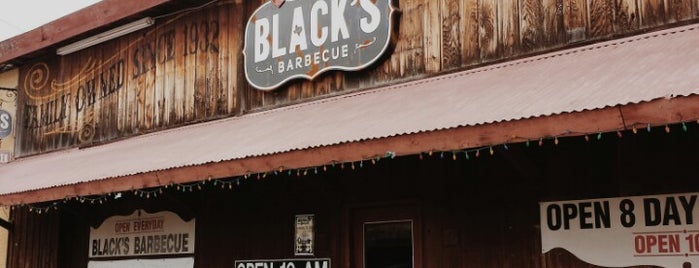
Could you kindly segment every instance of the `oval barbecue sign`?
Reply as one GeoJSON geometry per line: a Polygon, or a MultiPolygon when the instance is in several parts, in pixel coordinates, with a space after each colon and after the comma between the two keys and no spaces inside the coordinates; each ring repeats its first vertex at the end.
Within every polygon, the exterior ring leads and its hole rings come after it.
{"type": "Polygon", "coordinates": [[[245,34],[245,45],[243,52],[245,59],[245,75],[251,85],[262,90],[271,90],[292,79],[303,78],[311,80],[318,75],[329,70],[342,70],[351,71],[363,69],[376,61],[388,49],[391,37],[393,8],[390,0],[275,0],[266,3],[256,10],[247,23],[245,34]]]}

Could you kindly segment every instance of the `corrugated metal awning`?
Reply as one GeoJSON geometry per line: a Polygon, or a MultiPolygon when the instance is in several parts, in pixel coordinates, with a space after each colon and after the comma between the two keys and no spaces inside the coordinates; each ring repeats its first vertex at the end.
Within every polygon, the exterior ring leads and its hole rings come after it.
{"type": "Polygon", "coordinates": [[[306,103],[139,136],[95,147],[68,150],[20,159],[0,167],[0,196],[66,185],[72,185],[162,170],[169,170],[225,161],[411,134],[582,111],[641,102],[672,96],[688,96],[699,92],[699,25],[691,25],[490,66],[306,103]]]}

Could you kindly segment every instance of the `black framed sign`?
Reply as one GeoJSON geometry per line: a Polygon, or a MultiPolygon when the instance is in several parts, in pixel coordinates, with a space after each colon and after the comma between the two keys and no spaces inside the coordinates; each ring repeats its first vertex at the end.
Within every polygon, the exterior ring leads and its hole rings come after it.
{"type": "Polygon", "coordinates": [[[316,258],[312,259],[287,259],[265,260],[239,260],[235,261],[235,268],[301,268],[331,268],[331,262],[330,258],[316,258]]]}

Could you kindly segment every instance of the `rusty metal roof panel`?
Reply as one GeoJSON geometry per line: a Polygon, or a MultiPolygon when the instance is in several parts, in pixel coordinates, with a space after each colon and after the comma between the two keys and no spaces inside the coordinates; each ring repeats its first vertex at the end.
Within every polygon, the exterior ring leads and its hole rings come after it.
{"type": "Polygon", "coordinates": [[[699,24],[686,26],[485,67],[306,103],[139,136],[100,146],[62,151],[20,159],[0,167],[0,195],[182,167],[345,143],[407,134],[574,112],[647,101],[665,97],[699,94],[699,24]]]}

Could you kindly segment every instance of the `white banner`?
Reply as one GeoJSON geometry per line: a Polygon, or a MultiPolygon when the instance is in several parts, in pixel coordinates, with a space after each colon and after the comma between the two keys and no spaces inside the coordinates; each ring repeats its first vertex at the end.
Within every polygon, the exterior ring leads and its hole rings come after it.
{"type": "Polygon", "coordinates": [[[683,267],[683,263],[691,263],[692,267],[699,266],[699,227],[696,209],[698,192],[682,194],[643,196],[599,199],[547,202],[540,203],[540,217],[542,241],[542,252],[545,253],[555,248],[563,248],[587,263],[601,266],[616,267],[642,265],[655,265],[663,267],[683,267]]]}
{"type": "Polygon", "coordinates": [[[130,257],[164,255],[174,255],[193,254],[195,247],[195,219],[186,222],[174,213],[165,211],[152,214],[145,213],[139,210],[128,216],[113,216],[104,221],[101,226],[95,229],[91,227],[89,254],[89,258],[114,257],[130,257]]]}
{"type": "Polygon", "coordinates": [[[102,261],[89,261],[87,268],[126,268],[124,267],[133,268],[190,268],[194,267],[194,257],[188,257],[186,258],[178,258],[156,259],[138,259],[124,260],[102,261]]]}

